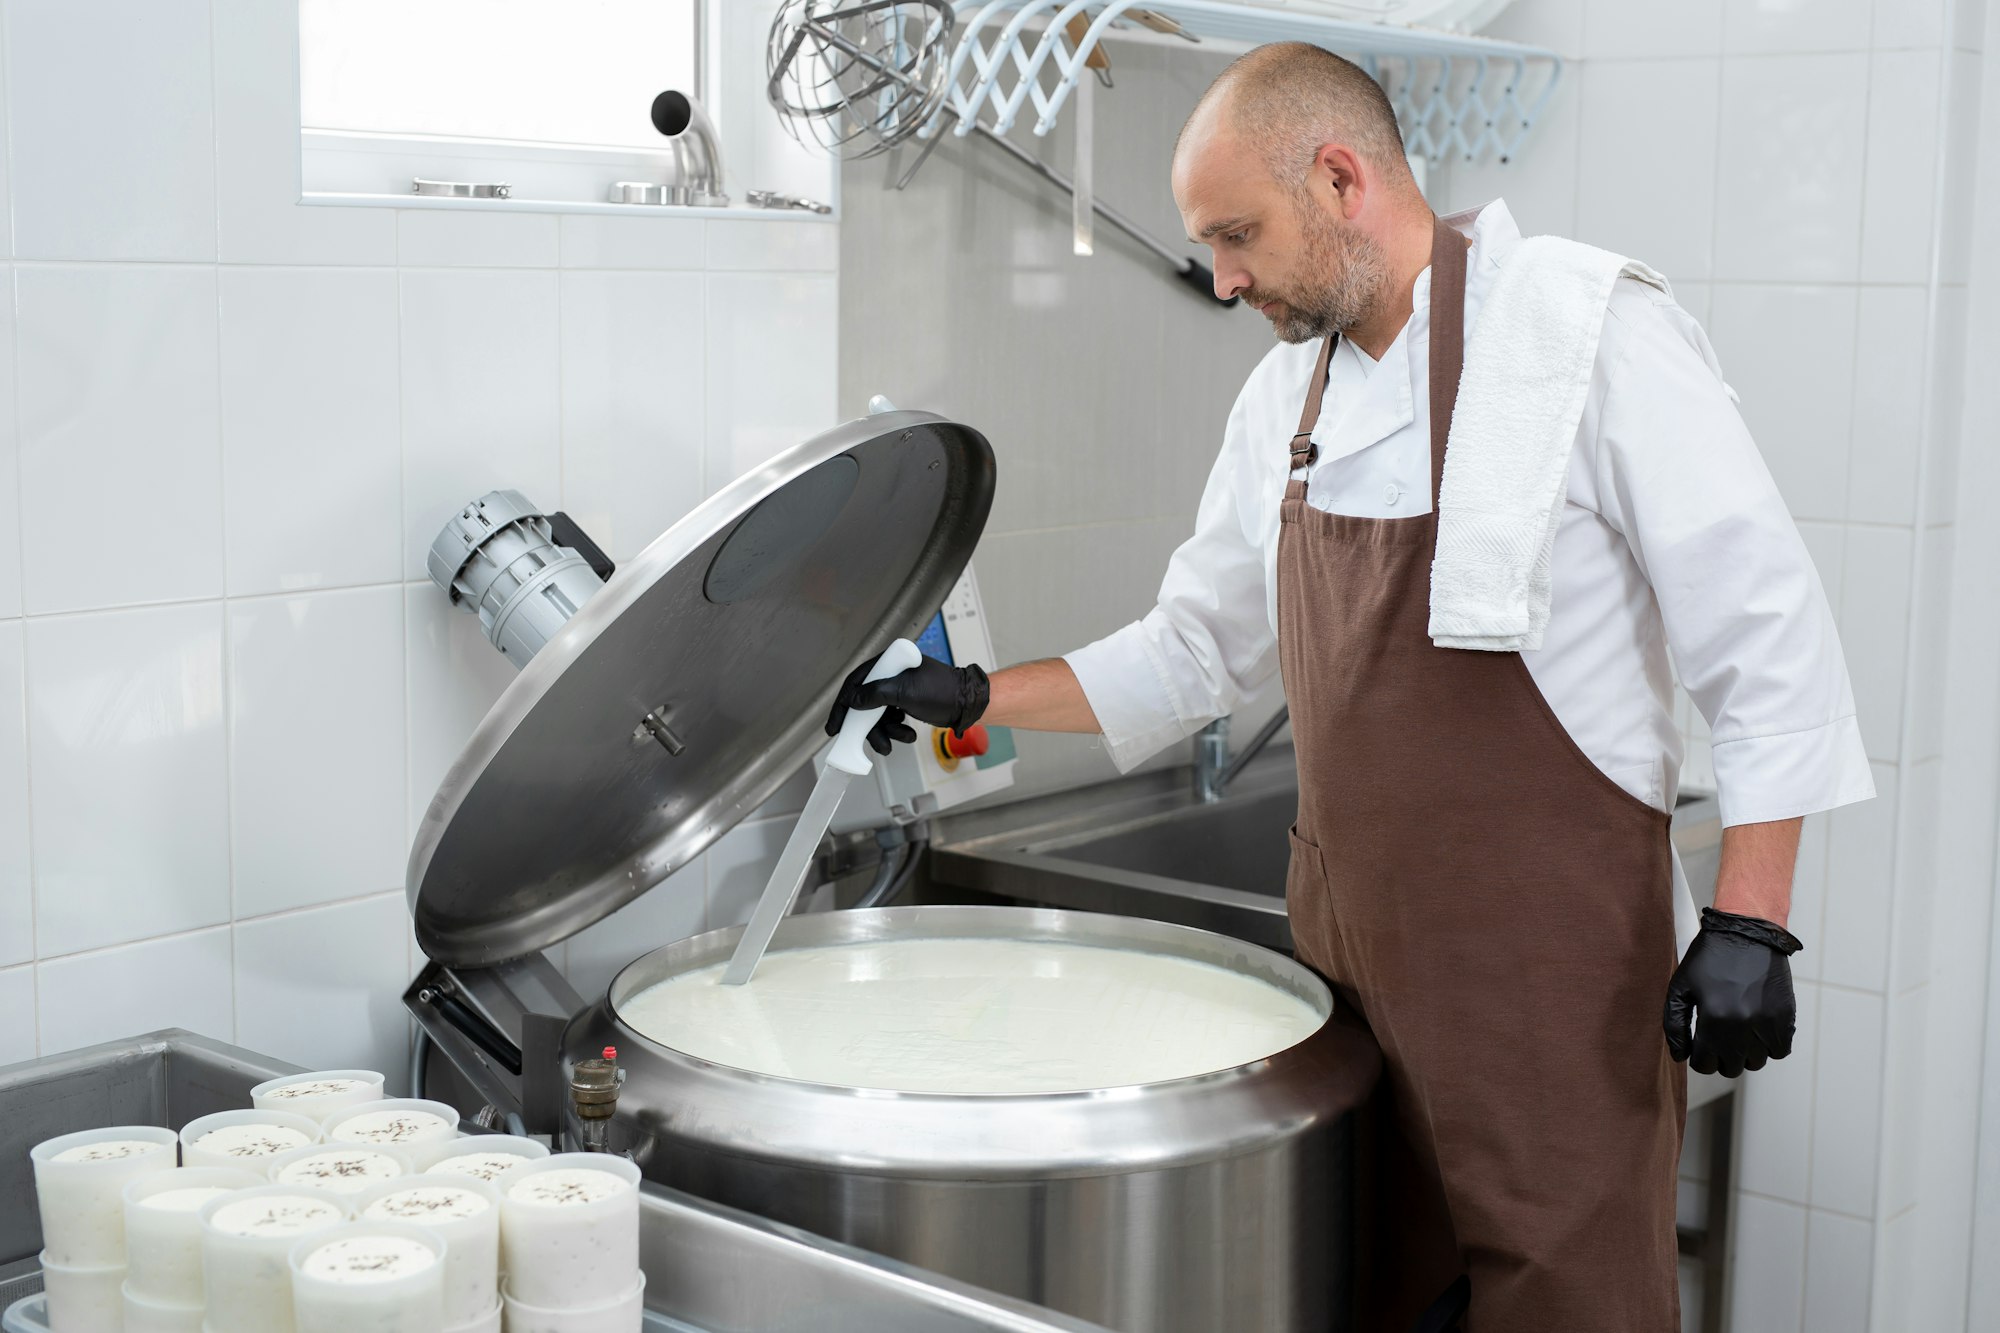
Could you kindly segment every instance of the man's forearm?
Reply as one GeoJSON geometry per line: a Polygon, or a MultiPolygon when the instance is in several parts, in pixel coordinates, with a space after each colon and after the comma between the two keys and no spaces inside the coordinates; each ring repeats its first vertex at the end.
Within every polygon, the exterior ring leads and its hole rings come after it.
{"type": "Polygon", "coordinates": [[[1803,819],[1795,818],[1765,823],[1737,825],[1723,829],[1715,902],[1717,910],[1761,919],[1786,926],[1803,819]]]}
{"type": "Polygon", "coordinates": [[[994,724],[1039,731],[1097,733],[1102,729],[1074,672],[1062,658],[1052,658],[1013,666],[991,674],[989,702],[981,720],[994,724]]]}

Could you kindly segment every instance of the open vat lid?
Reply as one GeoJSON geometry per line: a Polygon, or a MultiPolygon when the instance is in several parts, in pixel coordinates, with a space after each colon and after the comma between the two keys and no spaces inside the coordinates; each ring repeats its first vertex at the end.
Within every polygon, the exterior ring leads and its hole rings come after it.
{"type": "Polygon", "coordinates": [[[820,728],[840,681],[855,664],[899,637],[914,637],[942,603],[970,557],[990,509],[994,480],[992,449],[979,432],[928,413],[891,410],[846,423],[784,453],[719,492],[633,558],[546,643],[494,704],[432,798],[414,840],[406,880],[418,941],[429,957],[450,966],[487,967],[549,947],[617,910],[696,857],[771,795],[825,739],[820,728]]]}

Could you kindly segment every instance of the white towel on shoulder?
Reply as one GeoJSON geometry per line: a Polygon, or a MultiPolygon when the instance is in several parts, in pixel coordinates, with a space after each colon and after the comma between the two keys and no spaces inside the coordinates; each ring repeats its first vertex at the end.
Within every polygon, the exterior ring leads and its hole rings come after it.
{"type": "Polygon", "coordinates": [[[1665,278],[1640,262],[1561,237],[1523,239],[1498,274],[1469,335],[1443,472],[1431,589],[1429,633],[1437,646],[1494,651],[1539,649],[1550,616],[1552,551],[1566,496],[1566,482],[1575,435],[1588,392],[1609,298],[1617,278],[1628,275],[1669,292],[1665,278]]]}

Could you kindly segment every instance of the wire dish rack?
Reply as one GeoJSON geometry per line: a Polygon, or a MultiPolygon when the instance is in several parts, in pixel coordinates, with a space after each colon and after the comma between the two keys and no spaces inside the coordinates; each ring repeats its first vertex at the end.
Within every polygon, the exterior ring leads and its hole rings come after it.
{"type": "MultiPolygon", "coordinates": [[[[947,131],[965,137],[979,124],[1005,135],[1030,110],[1036,136],[1054,129],[1080,78],[1095,76],[1086,65],[1099,42],[1110,36],[1177,42],[1140,22],[1146,15],[1163,16],[1210,49],[1231,53],[1267,42],[1292,40],[1312,42],[1356,60],[1384,85],[1396,110],[1410,154],[1437,165],[1449,160],[1507,162],[1516,156],[1560,80],[1563,58],[1548,49],[1446,30],[1344,18],[1298,6],[1288,8],[1223,0],[959,0],[944,102],[916,133],[927,140],[947,131]],[[1074,43],[1068,36],[1079,17],[1089,25],[1074,43]]],[[[1490,1],[1484,5],[1458,6],[1451,11],[1482,17],[1498,10],[1490,1]]],[[[1354,4],[1354,12],[1377,11],[1379,6],[1354,4]]],[[[1385,20],[1398,11],[1380,5],[1385,20]]]]}

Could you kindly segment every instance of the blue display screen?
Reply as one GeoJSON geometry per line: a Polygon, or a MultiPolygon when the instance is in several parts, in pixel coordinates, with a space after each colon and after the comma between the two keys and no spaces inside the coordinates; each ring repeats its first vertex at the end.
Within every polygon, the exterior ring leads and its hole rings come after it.
{"type": "Polygon", "coordinates": [[[955,665],[946,631],[943,613],[939,611],[932,619],[916,640],[916,644],[925,655],[951,665],[955,665]]]}

